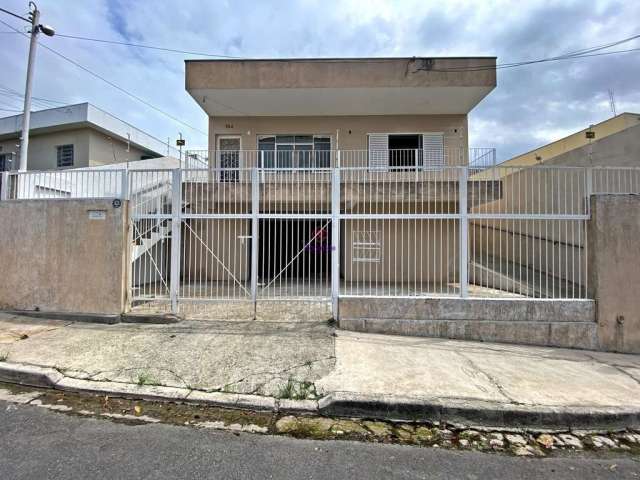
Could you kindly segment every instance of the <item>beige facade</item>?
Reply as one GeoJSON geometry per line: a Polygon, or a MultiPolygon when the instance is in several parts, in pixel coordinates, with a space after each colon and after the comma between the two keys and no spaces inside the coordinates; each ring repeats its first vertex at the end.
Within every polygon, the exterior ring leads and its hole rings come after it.
{"type": "MultiPolygon", "coordinates": [[[[344,150],[342,166],[365,166],[366,157],[365,153],[368,148],[368,135],[377,133],[386,134],[443,134],[445,148],[461,152],[465,155],[468,148],[468,124],[466,115],[370,115],[368,116],[309,116],[291,117],[287,116],[269,117],[262,116],[242,117],[210,117],[209,126],[209,151],[220,150],[219,139],[234,135],[241,138],[241,150],[252,151],[258,150],[258,140],[259,136],[280,135],[321,135],[331,137],[331,150],[344,150]],[[359,155],[355,151],[364,153],[359,155]]],[[[252,161],[255,157],[247,154],[247,160],[241,167],[249,168],[254,166],[252,161]]]]}

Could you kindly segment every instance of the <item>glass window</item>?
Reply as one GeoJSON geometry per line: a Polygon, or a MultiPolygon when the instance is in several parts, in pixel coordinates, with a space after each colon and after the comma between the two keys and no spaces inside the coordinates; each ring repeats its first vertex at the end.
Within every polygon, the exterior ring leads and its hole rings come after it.
{"type": "Polygon", "coordinates": [[[330,158],[331,140],[329,136],[315,135],[268,135],[258,137],[258,150],[261,151],[262,168],[328,168],[330,165],[330,158]]]}
{"type": "Polygon", "coordinates": [[[276,143],[281,144],[291,144],[295,143],[295,136],[291,135],[280,135],[276,136],[276,143]]]}
{"type": "Polygon", "coordinates": [[[60,168],[69,167],[73,166],[74,162],[74,144],[69,144],[67,145],[56,146],[57,152],[57,167],[60,168]]]}

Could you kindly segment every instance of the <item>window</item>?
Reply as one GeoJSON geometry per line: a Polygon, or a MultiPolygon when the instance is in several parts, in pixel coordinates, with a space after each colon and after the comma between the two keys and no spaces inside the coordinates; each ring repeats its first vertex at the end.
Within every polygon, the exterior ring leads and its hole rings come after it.
{"type": "Polygon", "coordinates": [[[360,263],[380,263],[382,259],[381,232],[379,231],[353,231],[352,252],[352,261],[360,263]]]}
{"type": "Polygon", "coordinates": [[[261,168],[330,168],[331,141],[329,136],[315,135],[265,135],[258,138],[258,147],[262,161],[261,168]]]}
{"type": "Polygon", "coordinates": [[[7,154],[0,154],[0,172],[7,171],[9,170],[9,163],[7,154]]]}
{"type": "Polygon", "coordinates": [[[369,148],[369,168],[383,171],[394,170],[401,170],[431,168],[439,168],[445,165],[444,156],[445,152],[444,145],[444,136],[440,133],[426,133],[422,134],[369,134],[368,138],[369,148]]]}
{"type": "Polygon", "coordinates": [[[66,145],[56,146],[57,152],[57,167],[59,168],[70,167],[74,165],[74,144],[70,144],[66,145]]]}

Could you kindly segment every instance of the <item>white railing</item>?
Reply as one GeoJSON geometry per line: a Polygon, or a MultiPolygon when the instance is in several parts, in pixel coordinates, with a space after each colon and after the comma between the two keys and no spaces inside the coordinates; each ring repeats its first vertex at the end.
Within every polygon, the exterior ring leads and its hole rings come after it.
{"type": "Polygon", "coordinates": [[[5,199],[42,199],[65,198],[124,198],[128,189],[126,182],[127,176],[127,170],[116,170],[102,169],[100,170],[65,170],[14,172],[5,172],[6,179],[3,186],[5,199]]]}
{"type": "Polygon", "coordinates": [[[211,167],[216,169],[255,168],[281,170],[296,169],[355,168],[368,168],[388,171],[412,169],[424,169],[448,166],[469,166],[481,170],[496,166],[496,152],[494,148],[474,148],[466,149],[455,147],[442,147],[433,149],[342,150],[190,150],[186,152],[185,159],[186,167],[198,169],[211,167]]]}

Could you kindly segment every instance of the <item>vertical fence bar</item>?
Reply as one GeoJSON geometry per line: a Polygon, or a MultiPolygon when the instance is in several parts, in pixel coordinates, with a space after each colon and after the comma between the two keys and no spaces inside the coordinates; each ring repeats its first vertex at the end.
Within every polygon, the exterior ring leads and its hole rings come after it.
{"type": "Polygon", "coordinates": [[[468,297],[468,242],[469,238],[468,231],[469,222],[468,217],[467,194],[468,172],[468,167],[461,167],[459,170],[459,215],[460,227],[459,250],[459,269],[460,291],[460,296],[464,298],[468,297]]]}
{"type": "Polygon", "coordinates": [[[0,172],[1,173],[0,184],[0,200],[8,200],[9,198],[9,172],[5,171],[4,172],[0,172]]]}
{"type": "Polygon", "coordinates": [[[333,169],[331,183],[331,216],[332,220],[331,251],[331,285],[332,313],[333,319],[337,321],[339,319],[338,304],[340,275],[339,277],[340,255],[340,168],[333,169]]]}
{"type": "Polygon", "coordinates": [[[180,282],[180,272],[181,216],[181,186],[182,182],[181,175],[181,169],[176,169],[172,171],[172,180],[171,184],[172,190],[172,202],[171,207],[172,211],[171,224],[171,260],[170,283],[170,291],[171,307],[173,314],[178,313],[178,298],[180,282]]]}
{"type": "Polygon", "coordinates": [[[258,168],[253,168],[251,171],[251,201],[252,205],[251,210],[252,216],[251,239],[251,297],[254,304],[254,311],[255,311],[257,299],[257,285],[258,263],[259,222],[259,173],[258,168]]]}

